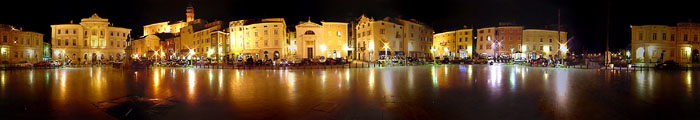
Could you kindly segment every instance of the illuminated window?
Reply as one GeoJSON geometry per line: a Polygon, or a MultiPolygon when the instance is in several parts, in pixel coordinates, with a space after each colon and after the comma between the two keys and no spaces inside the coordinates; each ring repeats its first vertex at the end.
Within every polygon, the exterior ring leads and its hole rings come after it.
{"type": "Polygon", "coordinates": [[[337,36],[340,37],[341,37],[341,32],[337,32],[337,36]]]}

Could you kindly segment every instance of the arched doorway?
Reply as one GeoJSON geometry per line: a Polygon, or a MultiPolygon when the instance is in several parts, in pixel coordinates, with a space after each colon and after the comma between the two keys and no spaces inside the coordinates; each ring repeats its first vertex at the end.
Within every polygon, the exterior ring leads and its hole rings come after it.
{"type": "Polygon", "coordinates": [[[645,51],[644,49],[640,47],[640,48],[637,49],[636,52],[634,60],[638,62],[644,62],[645,51]]]}
{"type": "Polygon", "coordinates": [[[91,62],[94,63],[96,62],[98,57],[96,53],[92,53],[91,58],[91,62]]]}
{"type": "Polygon", "coordinates": [[[263,55],[264,53],[264,59],[267,60],[268,58],[268,51],[264,51],[263,55]]]}
{"type": "Polygon", "coordinates": [[[280,58],[280,55],[278,51],[274,51],[274,58],[275,60],[280,58]]]}
{"type": "Polygon", "coordinates": [[[699,56],[700,57],[699,53],[700,54],[698,50],[696,48],[694,51],[693,49],[691,53],[692,59],[692,63],[698,63],[700,60],[699,56]]]}

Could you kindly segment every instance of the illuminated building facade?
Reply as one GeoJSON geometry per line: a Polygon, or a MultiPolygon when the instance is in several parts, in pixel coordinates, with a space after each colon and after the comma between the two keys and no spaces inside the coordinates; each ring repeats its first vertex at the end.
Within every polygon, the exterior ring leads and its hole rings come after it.
{"type": "Polygon", "coordinates": [[[483,57],[494,56],[494,43],[496,43],[495,34],[497,29],[495,28],[497,27],[486,27],[488,28],[483,28],[477,29],[476,52],[479,55],[477,56],[483,57]]]}
{"type": "Polygon", "coordinates": [[[171,57],[168,55],[172,54],[172,51],[167,49],[167,46],[162,45],[164,44],[168,45],[167,39],[171,39],[175,37],[175,35],[174,34],[166,33],[159,33],[157,34],[149,35],[142,38],[141,38],[131,41],[132,49],[132,57],[144,57],[150,59],[165,59],[171,57]]]}
{"type": "Polygon", "coordinates": [[[386,17],[384,20],[377,20],[361,15],[356,26],[354,26],[358,51],[358,59],[366,61],[376,61],[382,56],[386,55],[390,57],[392,56],[413,57],[424,57],[430,54],[427,49],[430,49],[430,44],[426,45],[427,41],[432,41],[431,39],[433,35],[432,29],[421,23],[414,20],[406,20],[395,18],[386,17]]]}
{"type": "Polygon", "coordinates": [[[52,30],[51,33],[51,43],[53,54],[53,59],[59,60],[73,64],[91,64],[110,61],[121,60],[125,53],[124,49],[125,49],[127,45],[126,41],[131,30],[126,28],[112,26],[107,19],[99,17],[97,14],[93,14],[90,18],[82,18],[80,24],[61,24],[51,25],[52,30]]]}
{"type": "Polygon", "coordinates": [[[567,42],[567,32],[560,32],[556,30],[534,29],[526,29],[522,31],[524,41],[521,48],[523,53],[525,53],[526,57],[530,59],[542,58],[553,59],[559,59],[566,56],[567,51],[568,53],[567,42]]]}
{"type": "Polygon", "coordinates": [[[286,24],[283,18],[265,18],[267,19],[253,20],[243,20],[231,21],[229,24],[230,48],[232,48],[229,55],[239,57],[251,57],[254,59],[276,59],[287,58],[287,54],[289,50],[287,40],[286,24]]]}
{"type": "Polygon", "coordinates": [[[35,32],[27,31],[23,31],[21,28],[17,29],[13,26],[8,25],[0,24],[0,35],[1,39],[0,44],[0,64],[11,64],[16,63],[21,61],[25,61],[30,63],[34,63],[38,62],[43,61],[43,34],[35,32]]]}
{"type": "Polygon", "coordinates": [[[698,35],[700,35],[700,24],[685,22],[683,23],[678,23],[677,26],[655,25],[647,25],[631,26],[632,34],[631,47],[631,58],[634,63],[654,63],[668,61],[672,60],[679,63],[698,63],[700,60],[698,50],[700,47],[700,41],[698,41],[698,35]]]}
{"type": "Polygon", "coordinates": [[[433,56],[448,57],[455,57],[464,58],[471,57],[473,53],[473,46],[472,42],[473,33],[473,29],[459,29],[461,30],[450,31],[439,33],[433,35],[433,39],[434,43],[432,48],[434,48],[433,56]]]}
{"type": "Polygon", "coordinates": [[[433,37],[433,42],[434,40],[433,46],[434,50],[433,51],[434,56],[438,57],[441,59],[444,57],[454,57],[454,54],[451,53],[450,50],[455,51],[454,46],[456,46],[454,39],[456,39],[455,31],[447,31],[449,32],[445,32],[434,34],[433,37]]]}
{"type": "Polygon", "coordinates": [[[297,51],[291,56],[295,56],[301,58],[316,58],[319,56],[323,56],[327,58],[336,58],[347,57],[349,52],[351,51],[347,43],[348,39],[348,23],[336,22],[322,22],[321,21],[322,25],[317,24],[310,21],[302,22],[298,25],[294,27],[297,32],[298,30],[296,40],[290,47],[291,49],[297,51]]]}
{"type": "Polygon", "coordinates": [[[212,59],[218,55],[214,53],[218,51],[218,41],[214,39],[218,36],[213,36],[211,35],[223,30],[224,25],[222,21],[215,21],[210,23],[206,23],[202,22],[188,25],[181,29],[180,38],[180,42],[179,51],[195,51],[192,53],[182,54],[183,52],[180,53],[181,57],[187,57],[191,59],[195,59],[199,60],[206,59],[212,59]]]}
{"type": "Polygon", "coordinates": [[[499,54],[497,55],[504,56],[509,56],[517,52],[521,52],[521,51],[520,47],[522,43],[523,27],[521,26],[501,26],[496,29],[496,40],[498,43],[493,47],[495,47],[494,51],[499,54]]]}

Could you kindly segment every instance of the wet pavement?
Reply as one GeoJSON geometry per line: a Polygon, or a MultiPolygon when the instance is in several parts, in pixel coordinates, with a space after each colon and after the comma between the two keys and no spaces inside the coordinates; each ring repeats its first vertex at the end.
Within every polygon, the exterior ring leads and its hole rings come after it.
{"type": "Polygon", "coordinates": [[[0,117],[14,119],[700,119],[700,71],[623,71],[584,69],[574,69],[487,65],[441,65],[437,66],[422,66],[371,68],[269,70],[158,68],[137,71],[116,69],[109,67],[44,69],[10,70],[0,71],[0,117]],[[104,103],[121,103],[112,101],[126,100],[168,100],[168,107],[161,107],[157,110],[134,110],[140,113],[125,114],[138,107],[122,106],[123,110],[116,112],[104,109],[104,103]]]}

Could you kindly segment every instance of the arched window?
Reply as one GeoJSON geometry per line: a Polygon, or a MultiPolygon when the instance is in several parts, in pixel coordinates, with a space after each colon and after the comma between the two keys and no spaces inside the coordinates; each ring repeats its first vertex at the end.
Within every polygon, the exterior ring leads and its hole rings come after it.
{"type": "Polygon", "coordinates": [[[315,33],[313,31],[309,30],[305,32],[304,35],[315,35],[315,33]]]}

